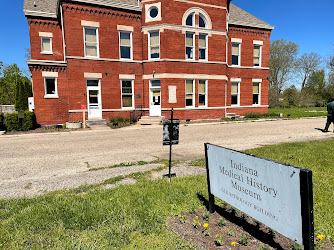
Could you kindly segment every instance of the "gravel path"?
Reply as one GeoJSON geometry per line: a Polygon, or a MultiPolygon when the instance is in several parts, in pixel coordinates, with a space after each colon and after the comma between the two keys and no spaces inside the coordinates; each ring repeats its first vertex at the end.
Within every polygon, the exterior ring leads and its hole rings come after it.
{"type": "MultiPolygon", "coordinates": [[[[82,184],[96,183],[118,175],[147,170],[154,168],[154,166],[137,166],[115,169],[107,169],[96,171],[86,171],[90,168],[101,168],[124,162],[151,161],[158,158],[167,159],[169,154],[169,148],[162,146],[162,126],[133,126],[114,130],[105,127],[101,129],[80,131],[13,135],[0,136],[0,197],[30,196],[57,189],[77,187],[82,184]]],[[[180,144],[173,147],[173,159],[191,160],[204,157],[204,143],[208,142],[238,150],[242,150],[277,143],[321,140],[334,137],[334,133],[322,133],[315,128],[323,128],[326,121],[325,117],[314,119],[284,120],[255,122],[199,124],[180,125],[180,144]]]]}

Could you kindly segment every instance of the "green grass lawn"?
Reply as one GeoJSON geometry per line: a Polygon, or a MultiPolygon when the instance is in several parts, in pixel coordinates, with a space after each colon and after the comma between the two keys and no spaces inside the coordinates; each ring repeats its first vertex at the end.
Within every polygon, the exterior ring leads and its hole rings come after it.
{"type": "Polygon", "coordinates": [[[327,111],[326,107],[311,107],[309,108],[270,108],[268,109],[268,113],[274,113],[278,114],[282,113],[283,115],[283,117],[287,117],[288,114],[290,114],[292,118],[311,117],[327,116],[327,111]],[[313,112],[313,111],[317,111],[318,112],[313,112]]]}
{"type": "MultiPolygon", "coordinates": [[[[183,211],[190,211],[203,207],[196,194],[200,193],[207,198],[206,176],[196,176],[172,179],[170,184],[166,179],[158,180],[149,180],[143,175],[138,175],[138,183],[131,185],[122,185],[112,189],[101,190],[98,185],[86,186],[71,190],[58,191],[32,198],[6,199],[0,199],[0,249],[127,249],[150,249],[154,248],[183,249],[188,249],[193,247],[168,231],[166,223],[167,219],[183,211]]],[[[284,144],[251,150],[247,152],[313,170],[314,192],[314,211],[316,233],[324,234],[326,238],[334,243],[334,164],[334,156],[333,152],[334,140],[317,142],[284,144]]],[[[196,161],[197,165],[204,166],[205,161],[196,161]]]]}

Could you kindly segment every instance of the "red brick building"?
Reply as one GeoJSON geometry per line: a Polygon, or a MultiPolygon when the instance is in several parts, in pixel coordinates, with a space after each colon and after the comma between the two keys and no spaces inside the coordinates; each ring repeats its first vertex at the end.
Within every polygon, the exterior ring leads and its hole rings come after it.
{"type": "Polygon", "coordinates": [[[170,107],[174,108],[176,118],[188,119],[220,118],[229,113],[235,113],[240,115],[251,112],[266,112],[268,107],[269,39],[273,27],[234,5],[227,0],[63,0],[24,0],[24,12],[29,24],[31,47],[31,59],[28,64],[32,74],[35,111],[39,124],[51,124],[82,119],[81,105],[87,105],[86,119],[105,119],[118,116],[129,117],[131,112],[140,106],[148,116],[169,116],[170,107]]]}

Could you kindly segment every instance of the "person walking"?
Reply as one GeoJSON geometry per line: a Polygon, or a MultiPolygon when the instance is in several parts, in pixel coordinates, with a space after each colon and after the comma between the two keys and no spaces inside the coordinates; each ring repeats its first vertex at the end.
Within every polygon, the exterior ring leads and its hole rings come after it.
{"type": "Polygon", "coordinates": [[[333,99],[332,97],[331,102],[328,103],[327,108],[327,120],[325,128],[323,131],[324,132],[329,132],[328,130],[331,123],[333,123],[334,125],[334,97],[333,99]]]}

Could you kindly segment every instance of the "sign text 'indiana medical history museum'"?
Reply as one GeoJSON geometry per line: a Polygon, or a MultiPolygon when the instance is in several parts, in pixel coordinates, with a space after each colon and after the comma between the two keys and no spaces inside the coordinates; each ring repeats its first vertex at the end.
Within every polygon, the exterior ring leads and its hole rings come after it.
{"type": "MultiPolygon", "coordinates": [[[[311,171],[258,157],[210,144],[205,144],[207,161],[209,189],[212,195],[216,196],[233,206],[263,223],[299,244],[305,243],[305,222],[303,225],[302,207],[304,203],[302,198],[300,173],[305,171],[311,175],[311,171]]],[[[313,205],[313,200],[311,196],[311,202],[313,205]]],[[[313,225],[313,215],[311,224],[313,225]]]]}

